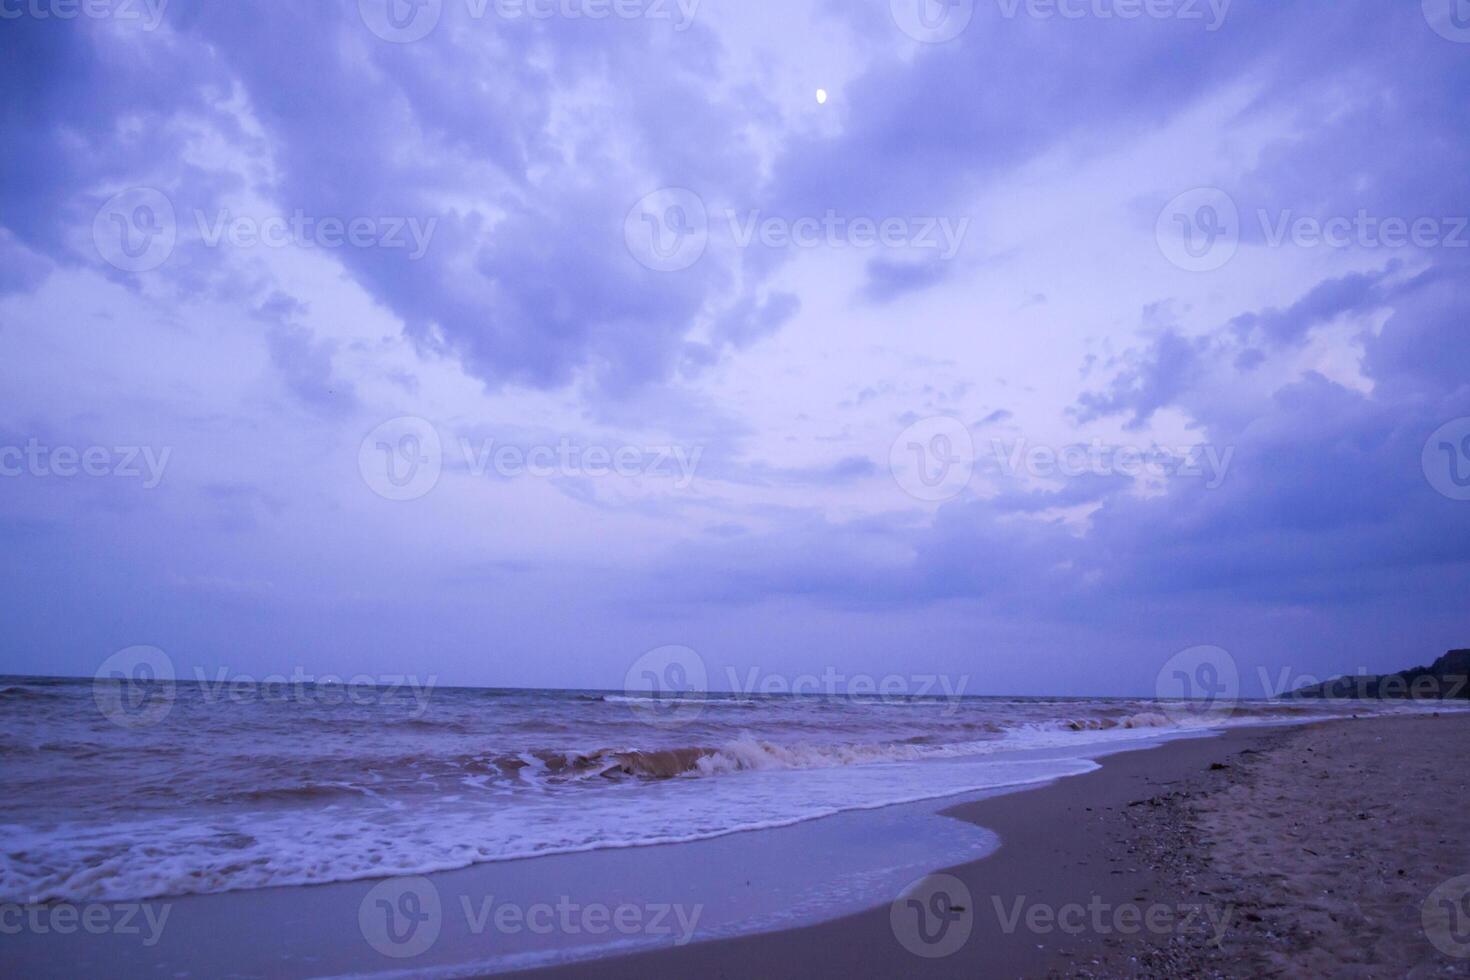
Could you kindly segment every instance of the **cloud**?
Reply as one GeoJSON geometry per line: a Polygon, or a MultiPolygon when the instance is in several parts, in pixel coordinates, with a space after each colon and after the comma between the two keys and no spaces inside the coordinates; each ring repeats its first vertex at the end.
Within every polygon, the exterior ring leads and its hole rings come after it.
{"type": "Polygon", "coordinates": [[[897,261],[877,257],[869,262],[867,268],[867,279],[861,294],[869,301],[876,303],[887,303],[907,294],[928,288],[944,280],[952,273],[953,267],[949,262],[937,259],[922,261],[897,261]]]}
{"type": "Polygon", "coordinates": [[[474,20],[453,3],[430,38],[406,45],[374,38],[353,5],[171,0],[159,31],[21,17],[0,30],[1,127],[14,151],[0,158],[0,369],[7,393],[0,445],[130,442],[177,449],[166,482],[15,479],[5,485],[0,535],[18,554],[5,583],[21,611],[12,661],[48,667],[59,642],[84,672],[96,650],[160,634],[259,651],[287,633],[349,661],[413,649],[476,650],[475,681],[506,670],[479,641],[505,627],[508,649],[602,650],[719,623],[737,645],[801,632],[830,660],[854,647],[943,648],[969,664],[983,629],[1015,640],[1112,635],[1124,660],[1164,629],[1197,638],[1250,624],[1258,638],[1343,636],[1356,652],[1378,637],[1449,630],[1469,581],[1466,507],[1433,492],[1420,467],[1426,437],[1470,410],[1469,263],[1454,247],[1304,249],[1265,240],[1261,218],[1456,218],[1470,198],[1470,59],[1428,28],[1414,3],[1236,4],[1218,32],[1188,21],[1004,18],[1001,5],[978,3],[970,30],[947,45],[917,45],[899,34],[883,4],[817,3],[837,41],[817,59],[806,40],[770,31],[763,11],[736,5],[677,33],[664,23],[474,20]],[[982,455],[967,491],[937,505],[904,495],[884,468],[898,430],[940,412],[1036,445],[1197,442],[1234,455],[1222,482],[1099,472],[1052,480],[1014,475],[982,455]],[[719,216],[754,211],[775,218],[973,218],[978,268],[840,248],[817,254],[731,242],[719,216]],[[468,478],[449,437],[465,433],[521,444],[678,446],[704,453],[688,493],[654,480],[468,478]],[[230,214],[419,222],[421,248],[257,249],[201,241],[196,218],[230,214]],[[1239,255],[1217,273],[1175,277],[1152,237],[1161,202],[1203,180],[1222,183],[1243,216],[1239,255]],[[390,509],[360,472],[363,433],[402,413],[442,423],[450,456],[431,495],[390,509]],[[92,237],[99,207],[124,187],[157,187],[177,212],[179,241],[160,269],[138,275],[108,264],[92,237]],[[702,257],[672,272],[640,265],[624,227],[635,201],[668,186],[688,189],[711,219],[702,257]],[[809,72],[838,96],[813,117],[809,72]]]}
{"type": "Polygon", "coordinates": [[[1188,338],[1171,328],[1165,328],[1143,351],[1132,351],[1124,356],[1124,364],[1103,392],[1086,392],[1079,397],[1075,415],[1083,423],[1113,415],[1124,414],[1132,415],[1127,424],[1130,429],[1140,429],[1159,410],[1172,404],[1182,393],[1191,391],[1202,375],[1201,359],[1207,355],[1210,342],[1203,338],[1188,338]]]}
{"type": "MultiPolygon", "coordinates": [[[[5,227],[28,247],[116,275],[75,243],[88,235],[93,214],[112,189],[156,185],[173,200],[186,239],[192,214],[219,215],[225,191],[241,189],[210,166],[194,163],[201,125],[227,146],[226,169],[250,173],[250,187],[288,215],[416,224],[432,230],[419,249],[345,248],[334,253],[360,286],[394,313],[422,345],[452,354],[487,384],[561,388],[583,374],[615,391],[669,377],[679,363],[684,339],[706,320],[719,319],[713,354],[770,333],[795,312],[798,300],[787,292],[754,300],[768,259],[715,253],[682,274],[656,274],[638,265],[623,243],[623,221],[635,201],[656,187],[674,184],[701,188],[709,199],[751,199],[753,158],[724,138],[738,127],[734,106],[701,82],[721,54],[717,39],[697,27],[678,33],[659,20],[621,22],[600,33],[495,18],[454,21],[465,12],[446,7],[446,22],[421,43],[397,45],[377,40],[359,19],[329,5],[220,4],[180,1],[170,4],[164,30],[119,41],[107,25],[19,20],[5,33],[6,133],[29,148],[0,164],[5,227]],[[724,141],[719,155],[692,150],[724,141]]],[[[184,240],[164,272],[196,289],[212,277],[190,263],[225,260],[184,240]]]]}

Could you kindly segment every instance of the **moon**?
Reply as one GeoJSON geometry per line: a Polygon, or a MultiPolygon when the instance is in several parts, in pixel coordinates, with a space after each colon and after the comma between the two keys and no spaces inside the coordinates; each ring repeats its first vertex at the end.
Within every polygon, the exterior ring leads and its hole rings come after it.
{"type": "Polygon", "coordinates": [[[816,89],[816,100],[818,104],[826,104],[828,97],[828,92],[823,88],[816,89]]]}

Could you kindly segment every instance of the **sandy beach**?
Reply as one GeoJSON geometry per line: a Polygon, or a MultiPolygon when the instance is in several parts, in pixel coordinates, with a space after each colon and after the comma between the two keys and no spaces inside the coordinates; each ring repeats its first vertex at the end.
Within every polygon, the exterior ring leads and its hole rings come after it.
{"type": "MultiPolygon", "coordinates": [[[[539,978],[902,976],[908,977],[1451,976],[1470,972],[1470,785],[1459,761],[1470,747],[1470,714],[1445,714],[1241,729],[1108,753],[1095,771],[1000,795],[888,807],[703,841],[486,863],[425,876],[255,889],[155,900],[132,912],[131,929],[87,930],[44,905],[38,922],[3,936],[6,963],[21,976],[75,976],[100,971],[120,977],[239,975],[264,977],[520,975],[539,978]],[[398,911],[431,924],[397,936],[398,911]]],[[[72,912],[102,915],[134,903],[100,904],[72,912]]]]}
{"type": "Polygon", "coordinates": [[[973,897],[970,938],[948,957],[927,960],[904,947],[887,907],[807,928],[526,974],[540,978],[677,976],[808,977],[815,975],[977,977],[1254,976],[1377,977],[1470,975],[1469,916],[1452,922],[1453,909],[1439,908],[1428,932],[1423,910],[1435,890],[1470,871],[1470,772],[1456,763],[1470,748],[1470,716],[1449,714],[1419,719],[1376,719],[1225,734],[1107,758],[1099,771],[1039,789],[956,807],[947,812],[997,831],[1003,847],[992,857],[948,870],[973,897]]]}

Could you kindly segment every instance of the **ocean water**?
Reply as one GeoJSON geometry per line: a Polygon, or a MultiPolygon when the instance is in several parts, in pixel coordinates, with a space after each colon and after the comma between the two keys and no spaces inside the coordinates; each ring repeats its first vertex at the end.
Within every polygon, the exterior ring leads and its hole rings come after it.
{"type": "Polygon", "coordinates": [[[1440,705],[1301,702],[1240,704],[1223,710],[1145,700],[1004,698],[914,699],[817,696],[721,696],[662,700],[605,692],[435,688],[424,701],[409,691],[251,686],[223,695],[200,684],[96,685],[90,680],[11,678],[0,681],[0,901],[121,900],[421,873],[514,858],[710,838],[739,831],[786,826],[838,813],[1045,781],[1089,770],[1097,748],[1176,732],[1357,714],[1439,710],[1440,705]]]}

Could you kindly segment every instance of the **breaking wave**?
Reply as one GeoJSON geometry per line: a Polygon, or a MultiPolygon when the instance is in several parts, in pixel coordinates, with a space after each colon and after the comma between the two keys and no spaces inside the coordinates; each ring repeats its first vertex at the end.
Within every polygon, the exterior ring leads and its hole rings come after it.
{"type": "Polygon", "coordinates": [[[1448,710],[1445,705],[1375,705],[1335,702],[1245,703],[1226,713],[1191,704],[1135,699],[912,699],[737,696],[674,699],[596,692],[438,691],[427,705],[406,697],[366,703],[202,700],[183,684],[168,712],[151,724],[125,729],[101,718],[90,684],[27,682],[0,686],[0,751],[7,768],[7,793],[0,800],[0,900],[127,899],[426,872],[536,855],[691,840],[815,819],[836,813],[1038,782],[1090,770],[1093,757],[1112,748],[1223,727],[1310,720],[1354,713],[1448,710]],[[689,710],[650,712],[652,701],[689,710]]]}

